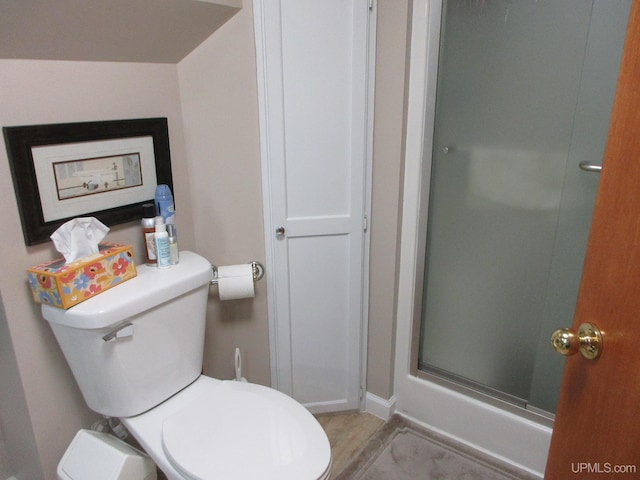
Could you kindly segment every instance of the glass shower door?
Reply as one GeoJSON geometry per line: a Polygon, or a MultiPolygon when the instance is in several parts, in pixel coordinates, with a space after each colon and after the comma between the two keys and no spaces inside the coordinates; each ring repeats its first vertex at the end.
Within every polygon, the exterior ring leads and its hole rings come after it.
{"type": "Polygon", "coordinates": [[[419,369],[434,373],[523,406],[554,413],[564,360],[551,350],[548,339],[556,325],[571,323],[599,174],[579,169],[580,162],[599,165],[603,152],[631,0],[449,0],[444,2],[442,24],[428,219],[427,242],[419,360],[419,369]]]}

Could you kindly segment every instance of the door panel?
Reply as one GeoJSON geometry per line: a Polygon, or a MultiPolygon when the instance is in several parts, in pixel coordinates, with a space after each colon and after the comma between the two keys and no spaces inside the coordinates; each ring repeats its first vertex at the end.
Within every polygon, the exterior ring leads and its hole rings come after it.
{"type": "Polygon", "coordinates": [[[581,478],[604,478],[607,474],[617,478],[636,478],[640,471],[640,434],[637,404],[640,397],[640,381],[637,373],[640,365],[640,238],[640,128],[640,0],[633,1],[603,165],[573,325],[576,329],[582,322],[594,323],[603,333],[603,353],[598,360],[588,360],[577,354],[567,359],[545,476],[549,479],[581,478]]]}
{"type": "Polygon", "coordinates": [[[349,323],[344,320],[349,318],[349,274],[343,267],[349,263],[349,245],[350,239],[348,235],[294,237],[288,240],[290,290],[290,317],[297,320],[291,323],[292,372],[294,389],[293,393],[297,400],[308,405],[333,401],[346,397],[349,380],[345,366],[348,360],[349,323]],[[314,276],[327,283],[320,289],[315,281],[308,281],[309,272],[314,272],[314,276]],[[321,250],[324,255],[316,255],[321,250]],[[326,376],[332,381],[325,381],[326,376]]]}
{"type": "Polygon", "coordinates": [[[354,2],[335,1],[317,2],[293,0],[282,0],[281,5],[281,18],[283,89],[286,95],[284,103],[285,142],[286,156],[290,161],[286,162],[286,198],[287,214],[289,218],[348,214],[350,210],[350,157],[352,105],[350,99],[350,90],[346,86],[351,85],[351,55],[354,39],[352,30],[354,2]]]}
{"type": "Polygon", "coordinates": [[[260,98],[265,224],[269,278],[272,383],[277,389],[289,394],[315,412],[360,408],[360,398],[364,241],[363,220],[365,209],[365,175],[368,115],[367,109],[369,9],[367,1],[254,0],[260,98]]]}

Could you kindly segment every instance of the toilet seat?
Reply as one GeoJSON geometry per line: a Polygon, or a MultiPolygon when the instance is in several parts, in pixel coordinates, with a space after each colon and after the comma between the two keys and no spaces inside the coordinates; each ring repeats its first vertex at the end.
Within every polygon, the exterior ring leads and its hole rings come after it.
{"type": "Polygon", "coordinates": [[[222,381],[211,384],[187,405],[165,418],[162,424],[162,448],[173,467],[186,478],[191,480],[240,479],[320,480],[329,478],[331,462],[330,448],[326,435],[318,423],[304,407],[286,395],[273,389],[255,384],[231,381],[222,381]]]}

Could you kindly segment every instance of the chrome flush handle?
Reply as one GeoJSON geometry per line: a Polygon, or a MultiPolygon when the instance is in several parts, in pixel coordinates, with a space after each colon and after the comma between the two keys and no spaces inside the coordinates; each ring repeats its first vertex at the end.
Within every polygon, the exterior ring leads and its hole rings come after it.
{"type": "Polygon", "coordinates": [[[133,335],[133,327],[132,323],[128,322],[121,325],[101,338],[106,342],[114,341],[120,338],[129,337],[133,335]]]}

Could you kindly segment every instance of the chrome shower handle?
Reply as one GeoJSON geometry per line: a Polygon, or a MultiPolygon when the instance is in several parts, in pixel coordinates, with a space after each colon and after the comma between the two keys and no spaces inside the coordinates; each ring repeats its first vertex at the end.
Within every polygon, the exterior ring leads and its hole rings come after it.
{"type": "Polygon", "coordinates": [[[579,163],[579,168],[584,171],[589,172],[593,172],[598,173],[602,171],[602,165],[595,165],[588,163],[590,162],[583,161],[579,163]]]}

